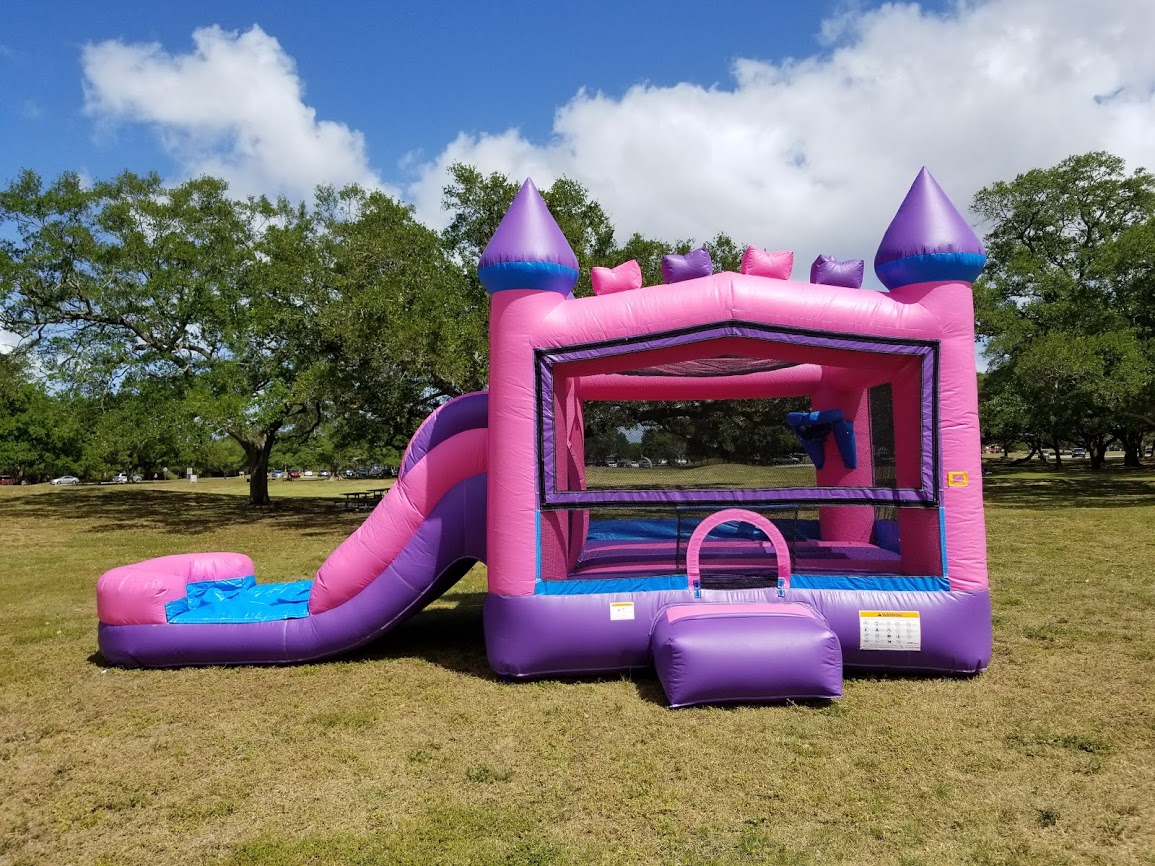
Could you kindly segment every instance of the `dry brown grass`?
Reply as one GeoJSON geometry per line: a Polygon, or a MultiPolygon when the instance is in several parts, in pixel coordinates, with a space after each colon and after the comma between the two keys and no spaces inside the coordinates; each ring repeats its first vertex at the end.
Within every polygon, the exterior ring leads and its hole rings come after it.
{"type": "Polygon", "coordinates": [[[235,491],[182,486],[0,490],[0,864],[592,863],[1153,864],[1155,847],[1155,475],[1030,472],[989,478],[988,516],[996,617],[993,667],[977,679],[851,677],[842,700],[829,706],[666,710],[654,678],[501,684],[488,672],[479,616],[485,575],[479,568],[445,599],[365,652],[341,661],[299,667],[130,671],[103,668],[96,656],[93,587],[102,570],[125,561],[192,549],[237,549],[252,554],[265,581],[306,577],[361,518],[335,508],[325,481],[273,486],[330,498],[292,497],[266,513],[251,514],[235,491]]]}

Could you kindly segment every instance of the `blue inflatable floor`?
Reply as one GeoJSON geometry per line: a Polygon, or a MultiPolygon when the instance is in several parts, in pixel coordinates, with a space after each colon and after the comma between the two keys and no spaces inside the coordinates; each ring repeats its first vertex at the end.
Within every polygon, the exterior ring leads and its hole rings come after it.
{"type": "Polygon", "coordinates": [[[308,600],[312,584],[312,580],[257,585],[254,575],[236,579],[188,583],[186,597],[166,604],[166,616],[169,623],[238,623],[272,621],[308,617],[308,600]]]}

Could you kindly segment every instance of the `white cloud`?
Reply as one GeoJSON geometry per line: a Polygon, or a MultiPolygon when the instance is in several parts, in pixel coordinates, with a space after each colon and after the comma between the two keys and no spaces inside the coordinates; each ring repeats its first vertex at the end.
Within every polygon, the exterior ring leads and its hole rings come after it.
{"type": "Polygon", "coordinates": [[[87,112],[102,122],[137,122],[155,125],[163,145],[188,176],[207,174],[224,177],[238,194],[263,193],[307,197],[318,183],[357,183],[372,187],[384,186],[369,166],[363,134],[340,123],[317,119],[315,110],[303,102],[303,86],[293,62],[276,40],[256,26],[243,33],[228,33],[216,26],[195,30],[191,54],[169,54],[158,44],[127,44],[116,40],[86,45],[82,57],[87,112]]]}
{"type": "Polygon", "coordinates": [[[444,223],[439,207],[448,165],[458,160],[547,184],[563,174],[582,182],[607,209],[621,232],[639,231],[662,238],[705,240],[724,230],[740,241],[796,251],[796,277],[819,252],[871,261],[882,233],[920,167],[925,163],[962,210],[979,187],[1030,168],[1048,166],[1073,153],[1104,148],[1155,170],[1155,56],[1148,37],[1155,27],[1155,5],[1148,0],[993,0],[959,3],[949,14],[932,14],[911,3],[843,14],[823,25],[824,54],[779,62],[751,59],[734,61],[732,87],[637,85],[619,97],[582,91],[556,112],[550,141],[529,142],[515,130],[474,136],[462,134],[421,170],[408,192],[423,220],[444,223]]]}

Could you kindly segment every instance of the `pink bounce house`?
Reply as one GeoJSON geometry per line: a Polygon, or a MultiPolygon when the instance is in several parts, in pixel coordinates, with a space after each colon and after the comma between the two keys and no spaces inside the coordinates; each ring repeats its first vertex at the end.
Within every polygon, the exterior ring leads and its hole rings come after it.
{"type": "Polygon", "coordinates": [[[791,280],[792,255],[748,248],[739,273],[714,273],[706,249],[663,259],[664,285],[643,287],[637,263],[592,271],[594,297],[573,298],[579,263],[535,187],[526,180],[480,260],[479,276],[490,294],[490,391],[458,397],[437,409],[414,434],[394,486],[361,527],[330,556],[312,581],[258,585],[250,558],[225,552],[164,557],[108,571],[97,584],[100,650],[109,663],[131,666],[286,663],[320,659],[366,644],[441,595],[479,560],[489,566],[484,638],[491,668],[503,678],[598,674],[655,666],[671,705],[825,699],[841,695],[843,669],[973,674],[987,667],[992,645],[982,500],[971,284],[986,260],[983,245],[924,168],[883,237],[874,267],[887,292],[862,290],[863,262],[818,258],[807,282],[791,280]],[[596,401],[690,401],[715,405],[788,397],[808,401],[776,422],[797,439],[797,454],[718,474],[712,466],[592,467],[585,461],[585,408],[596,401]]]}

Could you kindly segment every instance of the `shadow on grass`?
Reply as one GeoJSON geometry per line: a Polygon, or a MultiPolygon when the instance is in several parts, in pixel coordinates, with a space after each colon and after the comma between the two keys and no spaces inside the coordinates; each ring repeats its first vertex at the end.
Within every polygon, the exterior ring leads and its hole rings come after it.
{"type": "Polygon", "coordinates": [[[1131,469],[1115,466],[1093,471],[1085,464],[1064,464],[1064,469],[1031,465],[1013,465],[989,462],[984,467],[984,500],[990,505],[1014,508],[1047,509],[1143,507],[1155,506],[1155,472],[1151,468],[1131,469]]]}
{"type": "Polygon", "coordinates": [[[633,680],[638,696],[642,701],[681,712],[689,712],[708,709],[717,711],[736,712],[752,706],[761,706],[780,707],[797,706],[815,710],[830,710],[837,706],[836,700],[820,698],[795,700],[755,701],[744,701],[698,704],[671,708],[661,683],[654,669],[633,671],[633,680]]]}
{"type": "Polygon", "coordinates": [[[482,614],[485,592],[466,592],[447,595],[434,607],[426,608],[367,645],[338,657],[347,661],[416,658],[455,672],[490,680],[498,679],[489,666],[485,649],[482,614]],[[444,605],[447,600],[456,603],[451,606],[444,605]]]}
{"type": "Polygon", "coordinates": [[[331,534],[336,526],[347,527],[350,533],[368,514],[347,512],[336,499],[299,497],[277,499],[267,508],[252,508],[244,497],[234,495],[152,490],[143,487],[111,492],[94,487],[52,491],[0,500],[0,519],[21,517],[37,520],[76,520],[90,524],[84,531],[95,533],[129,530],[155,530],[193,536],[233,526],[266,524],[271,528],[295,531],[306,537],[331,534]]]}

